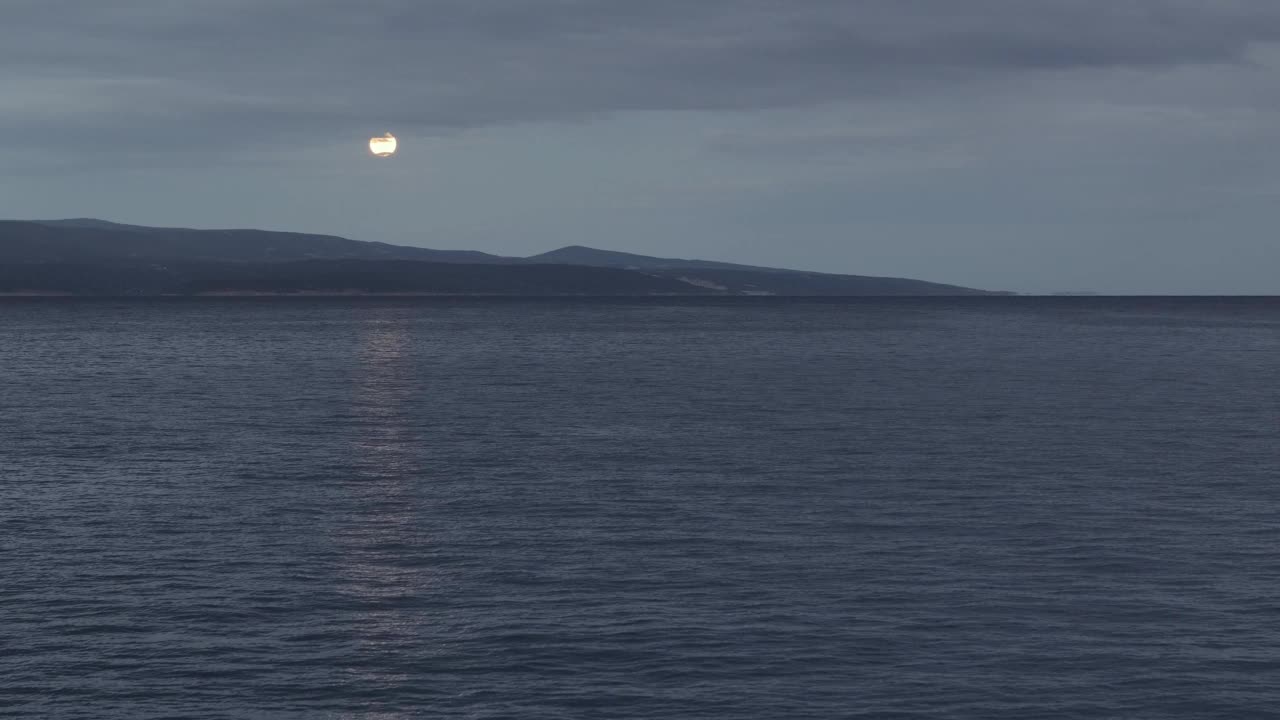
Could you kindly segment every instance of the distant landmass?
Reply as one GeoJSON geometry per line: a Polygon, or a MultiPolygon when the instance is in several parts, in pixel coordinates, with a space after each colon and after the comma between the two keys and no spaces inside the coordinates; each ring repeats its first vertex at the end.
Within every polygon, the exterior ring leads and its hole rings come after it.
{"type": "Polygon", "coordinates": [[[638,296],[652,295],[913,296],[1010,294],[909,279],[830,274],[701,260],[668,259],[573,245],[524,259],[465,250],[438,250],[355,240],[336,236],[246,229],[207,230],[137,226],[84,218],[46,221],[0,221],[0,294],[140,296],[144,295],[295,294],[593,295],[638,296]]]}

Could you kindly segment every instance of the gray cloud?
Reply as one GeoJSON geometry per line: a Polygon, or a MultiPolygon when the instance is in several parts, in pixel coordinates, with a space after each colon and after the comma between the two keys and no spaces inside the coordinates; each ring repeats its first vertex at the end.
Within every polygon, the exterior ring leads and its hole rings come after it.
{"type": "Polygon", "coordinates": [[[74,149],[163,150],[194,144],[222,150],[301,131],[318,139],[391,122],[430,133],[633,110],[752,110],[877,100],[929,92],[985,95],[1010,82],[1036,83],[1034,76],[1086,70],[1175,68],[1190,65],[1248,65],[1252,49],[1280,40],[1280,6],[1263,1],[970,0],[960,3],[943,0],[645,0],[381,0],[357,3],[320,0],[123,2],[107,3],[41,0],[6,4],[0,30],[0,67],[5,67],[6,112],[0,122],[7,134],[57,130],[74,149]]]}

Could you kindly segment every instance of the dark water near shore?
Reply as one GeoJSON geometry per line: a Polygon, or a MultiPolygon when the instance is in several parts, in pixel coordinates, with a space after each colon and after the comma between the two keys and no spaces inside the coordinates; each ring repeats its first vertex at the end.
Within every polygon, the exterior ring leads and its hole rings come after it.
{"type": "Polygon", "coordinates": [[[1280,695],[1280,300],[978,298],[917,300],[566,301],[410,300],[0,301],[0,718],[1275,718],[1280,695]]]}

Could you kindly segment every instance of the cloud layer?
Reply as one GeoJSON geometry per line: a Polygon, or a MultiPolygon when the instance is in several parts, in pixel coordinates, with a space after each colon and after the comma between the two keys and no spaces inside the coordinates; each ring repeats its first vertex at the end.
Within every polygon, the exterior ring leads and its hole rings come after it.
{"type": "MultiPolygon", "coordinates": [[[[1259,62],[1255,54],[1280,40],[1280,6],[1265,1],[967,0],[800,0],[646,0],[383,0],[356,3],[327,0],[122,2],[102,3],[38,0],[7,4],[0,35],[5,135],[53,129],[74,146],[135,151],[204,145],[222,150],[283,133],[335,134],[380,121],[434,131],[582,117],[589,114],[643,110],[753,110],[868,101],[925,93],[998,95],[1012,84],[1054,82],[1070,71],[1174,70],[1196,66],[1237,66],[1243,74],[1259,62]]],[[[1269,110],[1276,96],[1255,99],[1269,110]]]]}

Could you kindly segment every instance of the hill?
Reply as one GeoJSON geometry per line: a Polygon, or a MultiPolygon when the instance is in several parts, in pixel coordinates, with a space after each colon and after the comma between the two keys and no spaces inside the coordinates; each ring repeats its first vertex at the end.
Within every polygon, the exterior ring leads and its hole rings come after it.
{"type": "Polygon", "coordinates": [[[354,240],[337,236],[246,229],[205,230],[127,225],[86,218],[44,221],[0,221],[0,293],[41,293],[123,295],[228,293],[406,293],[540,295],[784,295],[788,296],[899,295],[982,295],[999,293],[910,279],[841,275],[758,267],[713,261],[673,259],[573,246],[526,258],[505,257],[476,251],[431,249],[354,240]]]}
{"type": "Polygon", "coordinates": [[[623,252],[597,249],[578,245],[572,245],[538,255],[525,258],[525,262],[540,263],[553,263],[592,266],[658,270],[689,269],[750,270],[772,272],[792,272],[787,270],[704,260],[661,258],[623,252]]]}
{"type": "Polygon", "coordinates": [[[133,226],[88,219],[51,221],[0,221],[0,262],[70,262],[112,260],[231,262],[271,262],[319,259],[409,260],[472,263],[505,262],[504,258],[481,252],[437,250],[353,240],[336,236],[246,229],[206,230],[133,226]]]}

